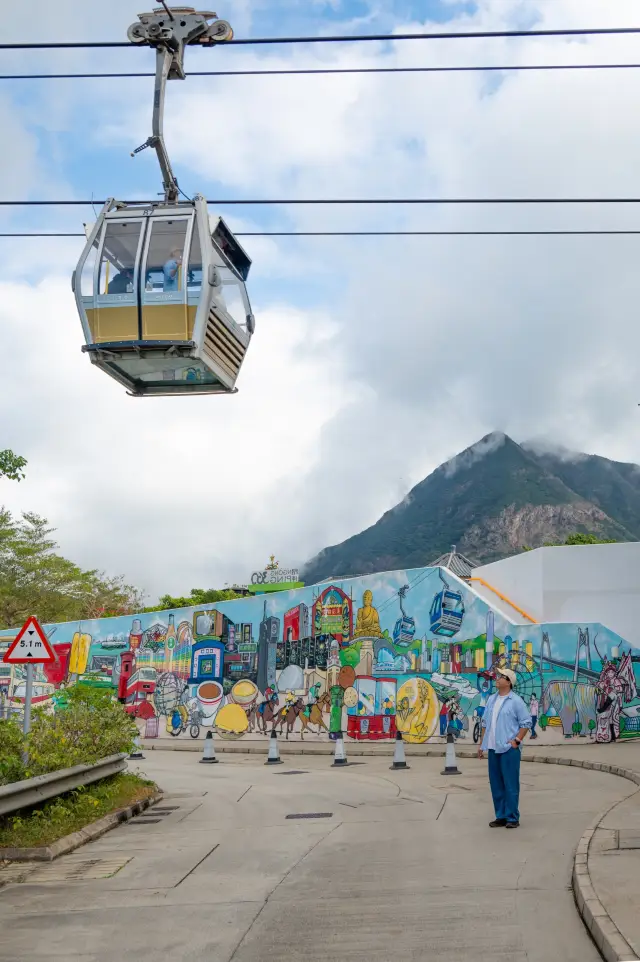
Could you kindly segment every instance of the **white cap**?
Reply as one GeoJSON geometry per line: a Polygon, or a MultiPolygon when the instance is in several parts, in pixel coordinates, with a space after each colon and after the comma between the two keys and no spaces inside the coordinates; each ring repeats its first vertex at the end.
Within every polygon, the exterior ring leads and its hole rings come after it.
{"type": "Polygon", "coordinates": [[[512,669],[499,667],[501,668],[496,668],[496,673],[505,677],[511,682],[512,688],[516,688],[515,687],[517,679],[516,673],[512,669]]]}

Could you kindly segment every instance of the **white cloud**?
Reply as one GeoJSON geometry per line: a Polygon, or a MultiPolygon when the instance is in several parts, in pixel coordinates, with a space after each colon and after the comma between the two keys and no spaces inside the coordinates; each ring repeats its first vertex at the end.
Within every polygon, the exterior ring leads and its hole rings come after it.
{"type": "MultiPolygon", "coordinates": [[[[51,516],[65,551],[83,564],[122,571],[154,592],[242,579],[271,553],[292,564],[370,524],[438,463],[495,430],[628,460],[640,460],[637,425],[640,284],[634,238],[438,238],[246,239],[254,263],[251,289],[258,329],[234,399],[133,401],[80,355],[79,329],[67,279],[78,253],[75,241],[7,246],[0,298],[6,373],[0,406],[3,442],[30,457],[28,480],[19,486],[3,483],[3,500],[51,516]]],[[[166,140],[185,186],[220,195],[314,197],[635,195],[640,139],[633,124],[640,74],[630,71],[526,72],[499,77],[470,73],[201,78],[170,86],[166,140]]],[[[64,167],[99,148],[115,167],[95,169],[91,186],[134,193],[157,175],[152,156],[129,162],[127,152],[149,133],[151,81],[103,85],[48,86],[41,103],[31,102],[25,115],[0,101],[0,116],[15,148],[0,161],[13,194],[71,191],[74,174],[64,167]],[[45,165],[47,139],[32,124],[49,116],[59,138],[53,171],[45,165]],[[77,158],[63,139],[73,134],[77,158]]],[[[482,40],[216,50],[210,68],[635,61],[636,38],[482,40]]],[[[494,229],[637,227],[635,207],[561,207],[291,207],[284,210],[234,209],[223,215],[238,229],[494,229]]],[[[476,14],[456,16],[451,29],[506,29],[532,14],[540,27],[613,26],[635,23],[634,0],[554,0],[525,6],[513,0],[481,0],[476,14]]],[[[77,0],[61,2],[74,37],[106,36],[100,18],[77,0]]],[[[270,8],[237,0],[222,11],[239,32],[251,29],[270,8]]],[[[130,5],[120,0],[110,8],[109,36],[116,40],[133,18],[130,5]]],[[[115,51],[99,65],[131,64],[131,51],[115,51]]],[[[431,29],[433,25],[394,17],[396,30],[431,29]]],[[[375,17],[393,22],[393,2],[371,6],[375,17]]],[[[34,20],[53,37],[59,34],[57,21],[34,20]]],[[[330,32],[345,31],[335,4],[330,32]]],[[[55,215],[68,224],[81,213],[55,215]]],[[[326,28],[314,18],[307,32],[326,28]]]]}

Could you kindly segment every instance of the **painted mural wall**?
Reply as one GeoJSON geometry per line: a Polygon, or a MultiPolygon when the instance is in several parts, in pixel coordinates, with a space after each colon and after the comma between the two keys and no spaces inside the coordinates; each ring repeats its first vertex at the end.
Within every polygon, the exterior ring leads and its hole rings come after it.
{"type": "MultiPolygon", "coordinates": [[[[354,739],[392,739],[400,730],[407,741],[417,743],[451,732],[476,742],[486,699],[494,689],[494,670],[501,666],[515,670],[518,690],[537,720],[535,734],[544,742],[576,737],[606,742],[640,736],[640,651],[600,624],[513,625],[451,573],[439,568],[389,572],[223,603],[133,616],[44,626],[57,656],[56,665],[38,670],[34,699],[49,711],[64,710],[66,688],[75,683],[112,689],[147,737],[196,737],[210,727],[222,738],[260,737],[275,728],[287,737],[335,737],[339,731],[354,739]]],[[[22,667],[0,665],[0,714],[19,709],[24,699],[25,681],[22,667]]],[[[0,634],[0,653],[15,635],[17,630],[0,634]]]]}

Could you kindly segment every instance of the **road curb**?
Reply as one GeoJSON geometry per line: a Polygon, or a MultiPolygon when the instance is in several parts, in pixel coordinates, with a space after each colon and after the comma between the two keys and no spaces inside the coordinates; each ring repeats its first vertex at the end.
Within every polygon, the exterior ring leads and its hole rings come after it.
{"type": "MultiPolygon", "coordinates": [[[[574,854],[574,863],[572,875],[572,886],[577,909],[596,946],[606,962],[637,962],[638,956],[618,928],[598,897],[589,869],[589,856],[591,843],[596,831],[608,813],[620,803],[618,801],[599,814],[582,835],[574,854]]],[[[622,777],[640,786],[640,774],[633,771],[604,763],[595,763],[582,760],[576,763],[576,767],[581,767],[622,777]]]]}
{"type": "Polygon", "coordinates": [[[110,830],[127,821],[158,802],[163,798],[163,791],[158,791],[154,795],[133,804],[110,814],[78,831],[65,836],[47,847],[27,848],[0,848],[0,860],[29,862],[34,861],[51,861],[63,855],[71,852],[83,845],[98,838],[110,830]]]}

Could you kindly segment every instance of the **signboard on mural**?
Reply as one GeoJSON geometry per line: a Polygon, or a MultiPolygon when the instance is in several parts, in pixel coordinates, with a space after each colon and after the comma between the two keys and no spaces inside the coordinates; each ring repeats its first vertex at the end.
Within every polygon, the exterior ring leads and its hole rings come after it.
{"type": "Polygon", "coordinates": [[[252,572],[250,583],[254,585],[268,584],[295,583],[299,581],[299,569],[286,569],[278,568],[276,569],[252,572]]]}

